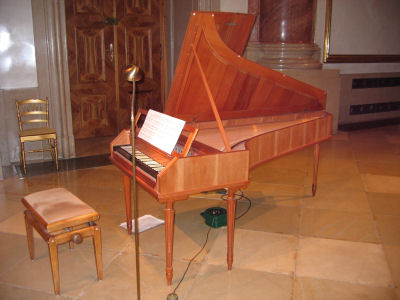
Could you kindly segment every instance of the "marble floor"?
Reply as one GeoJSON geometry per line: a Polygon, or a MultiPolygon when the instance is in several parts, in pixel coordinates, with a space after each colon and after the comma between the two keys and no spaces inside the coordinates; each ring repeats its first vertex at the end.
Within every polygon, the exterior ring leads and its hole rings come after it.
{"type": "MultiPolygon", "coordinates": [[[[252,171],[250,184],[242,193],[251,200],[251,209],[236,222],[233,270],[226,269],[226,228],[211,229],[205,249],[194,260],[177,292],[179,299],[277,299],[281,300],[320,299],[400,299],[400,125],[371,129],[337,133],[331,140],[321,144],[321,152],[318,189],[315,197],[311,197],[312,165],[312,149],[306,149],[275,160],[252,171]]],[[[125,220],[121,172],[111,165],[93,167],[27,177],[23,179],[13,176],[0,182],[0,299],[136,299],[134,240],[118,225],[125,220]],[[59,247],[61,296],[54,297],[53,292],[47,246],[42,239],[36,236],[36,258],[31,262],[28,253],[21,200],[24,194],[59,186],[67,188],[98,211],[101,215],[104,279],[97,282],[95,265],[91,241],[86,241],[70,250],[66,244],[59,247]]],[[[192,257],[201,249],[209,230],[200,214],[208,207],[226,205],[218,193],[198,194],[176,204],[174,256],[174,276],[172,286],[168,287],[165,280],[164,226],[160,226],[140,234],[141,299],[165,299],[178,283],[192,257]]],[[[139,215],[149,214],[163,219],[163,207],[146,192],[138,188],[139,215]]],[[[238,201],[238,216],[247,210],[249,202],[244,199],[238,201]]]]}

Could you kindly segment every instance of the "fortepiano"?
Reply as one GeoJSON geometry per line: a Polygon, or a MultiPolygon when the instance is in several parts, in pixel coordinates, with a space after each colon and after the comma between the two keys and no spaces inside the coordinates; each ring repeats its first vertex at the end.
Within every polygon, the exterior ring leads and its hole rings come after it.
{"type": "MultiPolygon", "coordinates": [[[[164,168],[154,177],[136,165],[136,181],[147,190],[160,202],[165,204],[166,275],[168,285],[172,280],[172,261],[174,218],[173,202],[185,199],[195,193],[222,188],[226,188],[228,192],[227,205],[227,258],[228,269],[232,269],[233,259],[233,248],[236,201],[234,197],[235,191],[248,185],[248,171],[262,163],[309,146],[314,146],[314,169],[312,195],[316,194],[319,153],[319,143],[330,138],[332,129],[332,115],[325,111],[327,93],[312,86],[248,60],[241,56],[244,50],[255,19],[254,15],[234,13],[210,12],[192,12],[181,51],[165,110],[166,114],[186,121],[192,130],[192,135],[183,133],[179,143],[187,150],[183,153],[175,152],[169,156],[147,144],[142,152],[157,161],[156,156],[160,155],[167,158],[164,168]]],[[[129,160],[116,151],[114,146],[130,144],[130,130],[124,130],[111,143],[111,161],[123,171],[127,224],[131,222],[130,191],[130,182],[132,175],[132,166],[129,160]]],[[[144,142],[137,140],[137,145],[144,142]]]]}

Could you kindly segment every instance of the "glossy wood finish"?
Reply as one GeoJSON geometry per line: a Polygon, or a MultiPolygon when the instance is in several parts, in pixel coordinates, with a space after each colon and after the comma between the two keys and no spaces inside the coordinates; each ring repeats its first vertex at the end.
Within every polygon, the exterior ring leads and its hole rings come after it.
{"type": "MultiPolygon", "coordinates": [[[[168,161],[166,153],[162,159],[165,169],[160,172],[155,180],[136,165],[136,182],[142,186],[160,202],[165,204],[164,214],[165,218],[166,275],[168,285],[172,283],[173,271],[172,263],[173,257],[174,213],[174,202],[187,199],[190,195],[202,192],[223,188],[229,188],[234,191],[247,185],[248,181],[249,155],[247,151],[221,152],[195,141],[190,149],[193,156],[182,157],[180,156],[170,156],[168,161]]],[[[113,151],[113,146],[130,144],[130,134],[129,130],[123,130],[110,145],[111,161],[124,173],[123,177],[127,224],[130,224],[132,219],[131,212],[131,193],[132,163],[118,153],[113,151]]],[[[148,145],[142,151],[152,158],[157,157],[159,160],[162,151],[148,145]]],[[[128,226],[128,233],[132,233],[132,228],[128,226]]],[[[139,139],[135,144],[144,144],[139,139]]],[[[229,211],[235,207],[230,205],[227,210],[229,211]]],[[[230,227],[233,234],[233,225],[232,221],[230,227]]],[[[233,246],[228,245],[228,249],[233,249],[233,246]]],[[[234,217],[234,212],[229,214],[234,217]]],[[[230,241],[233,242],[233,236],[230,241]]]]}
{"type": "Polygon", "coordinates": [[[152,0],[138,1],[116,0],[116,17],[118,21],[116,28],[116,67],[118,71],[116,83],[119,100],[118,109],[118,126],[119,130],[130,127],[130,115],[132,84],[126,80],[122,72],[128,65],[133,64],[139,66],[145,73],[144,79],[139,82],[136,86],[136,105],[135,112],[139,109],[153,109],[162,112],[165,99],[164,88],[166,81],[163,58],[166,57],[161,44],[162,36],[161,28],[163,28],[164,4],[165,0],[152,0]]]}
{"type": "MultiPolygon", "coordinates": [[[[34,259],[34,248],[33,227],[37,231],[48,244],[50,263],[52,274],[54,291],[56,295],[60,294],[60,279],[59,272],[58,249],[58,245],[70,242],[70,246],[75,241],[81,241],[85,238],[90,237],[93,239],[93,245],[95,257],[98,281],[103,278],[101,235],[101,231],[100,226],[95,223],[99,218],[98,213],[84,214],[81,215],[81,207],[75,205],[75,216],[71,218],[67,218],[53,223],[46,222],[44,217],[40,214],[40,202],[34,205],[30,204],[29,200],[23,198],[22,201],[26,208],[25,213],[25,223],[29,253],[32,260],[34,259]],[[75,240],[76,235],[80,238],[75,240]]],[[[63,202],[61,208],[67,204],[63,202]]],[[[52,212],[45,211],[47,214],[52,212]]]]}
{"type": "MultiPolygon", "coordinates": [[[[209,103],[209,98],[201,77],[200,69],[195,65],[193,49],[195,49],[208,82],[211,93],[215,100],[221,119],[234,119],[246,117],[256,117],[301,112],[325,110],[326,93],[321,90],[290,77],[257,64],[242,57],[225,45],[218,32],[214,22],[216,13],[196,12],[191,16],[168,99],[165,113],[190,122],[197,122],[215,120],[214,114],[209,103]]],[[[242,32],[237,33],[236,38],[247,40],[250,30],[246,34],[242,32]]],[[[247,15],[248,19],[253,19],[253,15],[247,15]]]]}
{"type": "Polygon", "coordinates": [[[114,27],[103,23],[104,19],[113,17],[113,1],[72,1],[65,1],[66,25],[68,52],[68,63],[70,86],[71,104],[74,138],[81,138],[114,135],[117,131],[117,100],[115,96],[115,77],[116,73],[111,49],[114,44],[114,27]]]}
{"type": "MultiPolygon", "coordinates": [[[[191,148],[193,155],[186,157],[174,156],[166,165],[165,169],[159,173],[156,180],[152,179],[136,167],[136,181],[152,194],[159,202],[166,204],[165,212],[166,230],[166,267],[167,283],[171,283],[172,275],[173,227],[174,215],[173,202],[183,200],[193,193],[222,188],[228,188],[227,211],[227,259],[228,269],[232,269],[236,202],[234,192],[248,183],[248,171],[257,165],[269,160],[324,141],[331,136],[332,115],[325,112],[326,95],[324,91],[244,59],[233,50],[240,52],[247,41],[255,15],[225,13],[192,12],[167,104],[166,113],[189,122],[191,126],[198,128],[197,136],[191,148]]],[[[131,163],[112,150],[112,145],[129,144],[129,131],[122,131],[111,144],[111,161],[124,172],[125,176],[132,177],[131,163]]],[[[318,167],[319,148],[316,146],[315,157],[313,193],[316,189],[316,171],[318,167]]],[[[148,148],[146,154],[151,157],[157,154],[157,149],[148,148]]]]}
{"type": "Polygon", "coordinates": [[[74,134],[76,139],[91,137],[97,137],[115,135],[121,130],[130,126],[130,93],[133,88],[123,75],[124,69],[130,64],[135,64],[145,71],[145,79],[137,89],[136,102],[139,107],[162,110],[164,99],[164,86],[165,78],[160,47],[160,29],[163,25],[163,17],[164,1],[151,0],[141,1],[114,0],[110,1],[84,1],[73,0],[65,2],[69,69],[72,113],[74,134]]]}

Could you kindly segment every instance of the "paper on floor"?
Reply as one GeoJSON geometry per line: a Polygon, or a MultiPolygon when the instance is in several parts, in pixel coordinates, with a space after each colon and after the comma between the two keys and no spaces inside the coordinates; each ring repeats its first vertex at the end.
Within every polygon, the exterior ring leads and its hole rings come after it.
{"type": "MultiPolygon", "coordinates": [[[[151,215],[142,215],[144,216],[138,218],[139,233],[153,228],[158,226],[162,224],[164,224],[164,220],[159,219],[151,215]]],[[[127,230],[127,226],[126,222],[124,222],[120,224],[120,227],[125,228],[123,229],[127,230]]],[[[132,220],[132,232],[134,232],[134,220],[132,220]]]]}

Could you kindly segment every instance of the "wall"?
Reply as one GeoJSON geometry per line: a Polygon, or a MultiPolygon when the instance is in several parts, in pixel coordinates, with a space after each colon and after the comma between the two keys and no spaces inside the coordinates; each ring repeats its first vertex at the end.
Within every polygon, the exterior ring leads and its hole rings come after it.
{"type": "MultiPolygon", "coordinates": [[[[0,99],[0,117],[1,121],[0,134],[0,138],[1,164],[5,166],[15,162],[19,161],[19,149],[18,126],[16,112],[15,99],[35,98],[38,97],[38,87],[33,28],[31,1],[29,0],[14,1],[10,0],[2,0],[0,3],[0,36],[1,40],[0,59],[0,99]]],[[[41,154],[37,153],[29,157],[32,159],[38,159],[43,158],[41,154]]],[[[31,149],[33,145],[27,147],[27,151],[31,149]]]]}
{"type": "MultiPolygon", "coordinates": [[[[32,98],[49,98],[50,125],[57,130],[58,149],[60,158],[74,157],[74,140],[72,126],[71,107],[69,93],[68,69],[65,27],[64,0],[55,1],[51,0],[32,0],[26,9],[32,17],[31,31],[33,27],[36,65],[37,85],[33,87],[16,87],[2,90],[0,102],[0,118],[2,122],[0,129],[0,142],[1,164],[5,166],[19,162],[19,148],[18,129],[16,115],[15,99],[32,98]]],[[[36,153],[28,156],[26,160],[50,159],[49,153],[36,153]]],[[[17,12],[10,18],[17,20],[24,17],[28,12],[17,12]]],[[[6,3],[12,0],[1,0],[6,3]]]]}
{"type": "Polygon", "coordinates": [[[343,125],[358,123],[371,122],[386,119],[400,119],[400,103],[400,86],[390,86],[395,82],[386,80],[383,78],[400,78],[400,73],[362,73],[358,74],[344,74],[341,76],[340,115],[339,123],[343,125]],[[362,83],[353,87],[353,80],[358,80],[362,83]],[[354,113],[349,113],[351,109],[354,113]],[[396,110],[390,110],[394,108],[396,110]]]}
{"type": "MultiPolygon", "coordinates": [[[[379,73],[396,72],[400,72],[400,63],[329,63],[325,63],[323,66],[324,69],[336,69],[340,70],[340,74],[365,73],[379,73]]],[[[326,4],[326,0],[317,0],[317,8],[315,26],[315,43],[320,47],[321,51],[321,58],[324,47],[325,29],[325,24],[326,4]]],[[[387,45],[382,48],[389,48],[391,43],[390,38],[386,40],[387,45]]],[[[331,23],[331,27],[335,27],[335,23],[331,23]]],[[[368,30],[363,34],[368,36],[368,30]]],[[[342,27],[350,26],[345,24],[342,27]]],[[[368,18],[364,21],[368,22],[368,18]]],[[[393,26],[397,26],[397,24],[393,24],[393,26]]],[[[343,2],[338,1],[339,4],[343,2]]]]}
{"type": "MultiPolygon", "coordinates": [[[[392,87],[369,88],[361,89],[352,89],[352,80],[355,78],[371,78],[394,77],[400,77],[400,63],[394,62],[392,63],[327,63],[323,64],[323,69],[329,70],[336,69],[340,71],[341,80],[339,118],[338,122],[340,125],[388,119],[400,117],[400,111],[383,112],[364,114],[350,115],[350,105],[384,103],[392,101],[400,101],[400,88],[392,87]]],[[[324,47],[326,12],[326,0],[317,0],[316,28],[315,33],[315,43],[319,45],[322,54],[324,47]]],[[[392,47],[392,40],[388,38],[379,41],[382,45],[378,46],[383,49],[392,47]]],[[[368,35],[368,26],[361,27],[357,30],[365,30],[365,32],[357,35],[357,39],[361,35],[368,35]]],[[[386,26],[399,27],[400,18],[396,18],[395,24],[386,24],[386,26]]],[[[332,18],[331,28],[337,26],[335,23],[336,18],[332,18]]],[[[350,28],[351,24],[341,24],[341,27],[350,28]]],[[[362,3],[373,5],[373,2],[367,1],[362,3]]],[[[374,16],[378,19],[385,16],[374,16]]],[[[365,17],[365,22],[368,23],[369,19],[365,17]]],[[[349,5],[345,1],[342,5],[349,5]]],[[[335,3],[342,4],[341,0],[335,3]]],[[[372,7],[365,9],[371,11],[372,7]]],[[[378,5],[384,5],[380,1],[378,5]]],[[[385,35],[384,29],[381,35],[385,35]]],[[[340,48],[335,51],[342,51],[340,48]]],[[[346,53],[349,54],[358,54],[356,53],[346,53]]],[[[366,53],[371,50],[367,49],[366,53]]],[[[355,49],[354,51],[360,51],[355,49]]]]}
{"type": "Polygon", "coordinates": [[[37,87],[37,77],[33,28],[31,4],[30,0],[21,0],[17,1],[9,0],[2,0],[0,3],[0,89],[13,89],[31,87],[37,87]]]}

